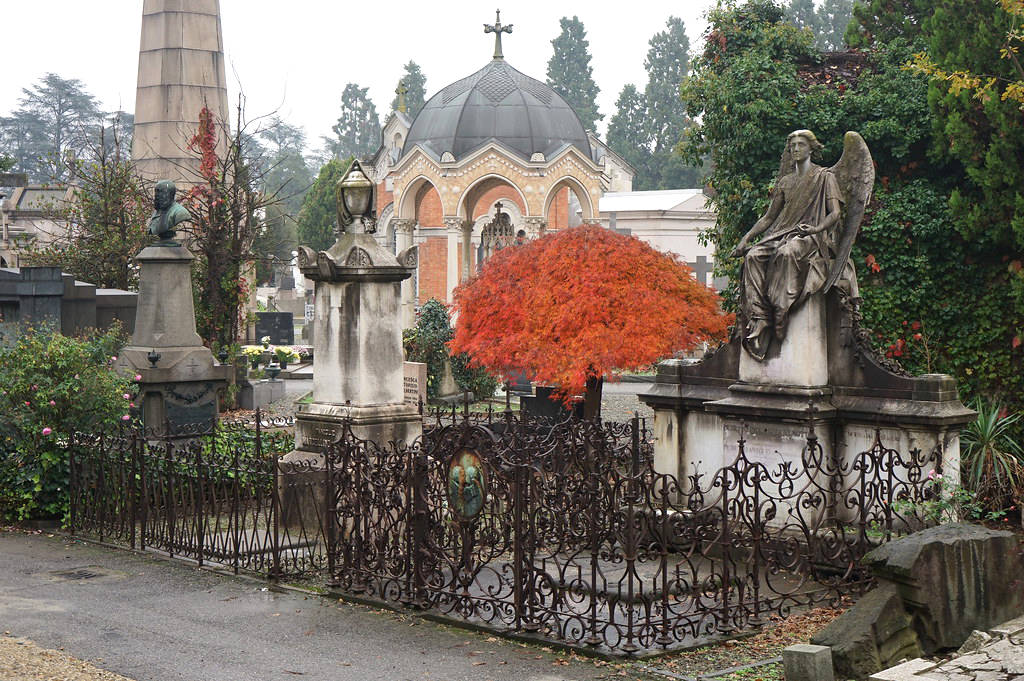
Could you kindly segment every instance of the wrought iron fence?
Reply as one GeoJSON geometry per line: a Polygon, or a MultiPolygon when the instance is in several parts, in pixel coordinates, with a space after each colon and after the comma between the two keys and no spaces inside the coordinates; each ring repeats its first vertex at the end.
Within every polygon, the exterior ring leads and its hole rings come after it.
{"type": "Polygon", "coordinates": [[[897,509],[926,499],[926,469],[941,468],[941,452],[901,454],[884,446],[878,433],[871,448],[842,462],[825,456],[811,426],[800,461],[769,466],[748,457],[742,439],[730,466],[681,478],[656,471],[649,434],[639,418],[626,424],[538,421],[506,411],[480,416],[457,412],[435,416],[421,437],[410,443],[380,444],[355,437],[348,427],[315,459],[286,463],[279,456],[290,447],[266,445],[267,423],[260,420],[173,439],[132,432],[81,438],[72,444],[72,530],[275,577],[319,573],[328,585],[360,597],[422,609],[498,629],[529,633],[558,642],[626,653],[690,643],[708,635],[738,631],[798,608],[833,602],[866,586],[869,577],[858,565],[863,554],[909,524],[897,509]]]}

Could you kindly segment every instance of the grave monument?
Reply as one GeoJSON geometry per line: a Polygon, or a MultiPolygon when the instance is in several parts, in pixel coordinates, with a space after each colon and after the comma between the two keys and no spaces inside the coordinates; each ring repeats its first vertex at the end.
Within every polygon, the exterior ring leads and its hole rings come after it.
{"type": "Polygon", "coordinates": [[[417,262],[417,246],[413,246],[396,255],[382,248],[375,239],[374,187],[358,161],[354,161],[336,189],[340,237],[329,250],[317,252],[300,245],[298,260],[302,274],[315,282],[315,320],[314,351],[316,358],[312,403],[303,405],[296,416],[295,451],[291,456],[307,458],[336,436],[342,423],[347,420],[356,436],[382,443],[390,441],[410,442],[422,432],[418,405],[408,403],[405,398],[400,312],[401,282],[414,274],[417,262]]]}
{"type": "Polygon", "coordinates": [[[661,363],[652,390],[639,398],[655,410],[656,462],[659,471],[685,477],[697,467],[706,474],[733,463],[742,437],[746,456],[775,470],[781,462],[799,466],[811,417],[828,461],[847,466],[855,455],[871,448],[877,427],[884,445],[905,454],[917,448],[926,454],[938,450],[942,468],[955,480],[959,470],[959,430],[975,416],[960,402],[953,377],[934,373],[912,378],[896,363],[877,356],[870,347],[870,332],[860,326],[858,286],[850,252],[873,187],[874,172],[869,150],[859,134],[846,132],[842,159],[831,169],[815,165],[810,157],[822,147],[811,131],[797,130],[788,136],[769,208],[742,239],[732,255],[741,256],[739,312],[731,341],[699,360],[673,359],[661,363]]]}
{"type": "Polygon", "coordinates": [[[193,256],[184,245],[174,240],[177,225],[190,219],[188,211],[174,200],[176,189],[174,182],[162,179],[155,187],[155,210],[149,222],[149,231],[160,239],[157,243],[142,250],[136,258],[140,268],[139,287],[134,330],[129,345],[123,348],[114,366],[123,375],[141,375],[140,392],[142,416],[146,427],[160,430],[167,428],[171,434],[210,424],[217,414],[219,391],[225,387],[230,366],[216,363],[210,349],[204,346],[196,328],[190,269],[193,256]]]}

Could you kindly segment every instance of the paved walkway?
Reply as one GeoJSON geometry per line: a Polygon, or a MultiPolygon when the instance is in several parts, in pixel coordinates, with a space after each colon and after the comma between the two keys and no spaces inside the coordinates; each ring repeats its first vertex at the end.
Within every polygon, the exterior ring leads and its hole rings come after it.
{"type": "Polygon", "coordinates": [[[278,593],[268,590],[264,582],[224,576],[154,556],[117,550],[62,538],[0,531],[0,629],[84,660],[103,659],[99,666],[139,681],[212,681],[297,679],[379,681],[546,681],[643,678],[609,664],[559,655],[552,652],[401,615],[290,592],[278,593]]]}

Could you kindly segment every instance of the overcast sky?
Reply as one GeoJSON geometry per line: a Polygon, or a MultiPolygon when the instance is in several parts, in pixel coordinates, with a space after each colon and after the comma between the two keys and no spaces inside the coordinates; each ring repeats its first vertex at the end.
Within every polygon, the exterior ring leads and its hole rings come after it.
{"type": "MultiPolygon", "coordinates": [[[[311,146],[316,146],[338,118],[341,92],[348,81],[367,87],[383,120],[406,62],[417,61],[426,77],[428,97],[444,86],[481,68],[493,54],[493,35],[484,35],[481,25],[494,22],[494,7],[469,0],[361,2],[350,0],[221,0],[230,104],[242,88],[249,118],[277,110],[285,121],[303,127],[311,146]]],[[[0,116],[15,109],[22,90],[47,72],[79,79],[107,110],[134,110],[142,0],[33,0],[29,2],[4,2],[2,18],[6,76],[0,84],[0,116]]],[[[514,34],[503,36],[505,58],[518,70],[543,81],[561,16],[577,15],[585,26],[590,46],[594,79],[600,88],[599,107],[606,127],[621,87],[632,82],[641,88],[647,79],[643,66],[649,39],[663,28],[672,13],[684,19],[692,50],[700,41],[710,0],[637,0],[631,3],[571,2],[521,0],[503,5],[502,22],[514,24],[514,34]]]]}

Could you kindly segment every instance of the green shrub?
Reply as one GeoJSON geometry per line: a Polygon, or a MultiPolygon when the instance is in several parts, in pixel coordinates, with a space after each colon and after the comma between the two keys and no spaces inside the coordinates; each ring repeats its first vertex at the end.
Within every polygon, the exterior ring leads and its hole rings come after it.
{"type": "Polygon", "coordinates": [[[132,381],[117,375],[111,368],[112,361],[125,339],[122,329],[118,327],[107,331],[77,338],[68,337],[48,329],[25,328],[14,345],[0,348],[0,518],[11,519],[41,518],[62,518],[66,512],[68,500],[68,445],[75,432],[113,430],[130,418],[129,411],[135,398],[132,381]]]}
{"type": "Polygon", "coordinates": [[[454,380],[461,390],[473,392],[478,399],[485,399],[492,396],[498,384],[497,380],[483,369],[468,367],[468,356],[461,354],[450,356],[447,345],[454,336],[447,305],[435,299],[430,299],[420,308],[416,327],[403,331],[403,343],[409,361],[425,363],[427,367],[427,399],[437,399],[445,368],[445,362],[450,360],[454,380]]]}

